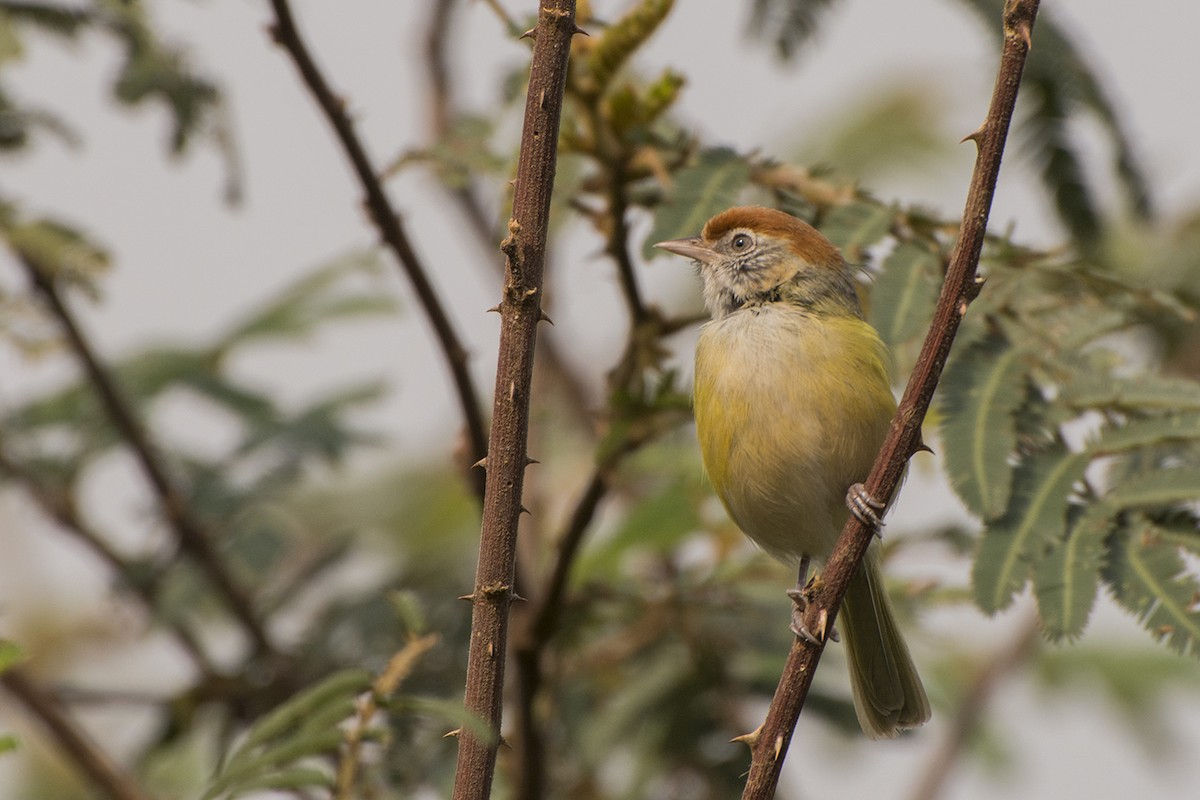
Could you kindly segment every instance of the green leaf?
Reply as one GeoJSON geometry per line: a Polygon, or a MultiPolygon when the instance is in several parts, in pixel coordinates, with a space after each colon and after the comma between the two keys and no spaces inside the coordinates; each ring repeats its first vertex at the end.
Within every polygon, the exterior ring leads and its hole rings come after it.
{"type": "Polygon", "coordinates": [[[932,318],[940,286],[938,278],[939,259],[927,249],[910,242],[903,242],[884,260],[871,292],[870,321],[892,353],[898,352],[900,346],[924,334],[932,318]]]}
{"type": "Polygon", "coordinates": [[[1062,387],[1061,401],[1073,407],[1082,409],[1109,408],[1144,412],[1158,410],[1169,411],[1200,410],[1200,383],[1184,379],[1142,374],[1135,379],[1118,378],[1110,374],[1099,374],[1093,371],[1076,376],[1062,387]]]}
{"type": "Polygon", "coordinates": [[[43,32],[73,38],[80,29],[96,17],[92,10],[37,2],[10,2],[0,3],[0,15],[8,19],[0,19],[0,27],[13,23],[27,23],[43,32]]]}
{"type": "Polygon", "coordinates": [[[0,674],[24,660],[25,656],[21,647],[12,641],[5,639],[0,639],[0,674]]]}
{"type": "Polygon", "coordinates": [[[675,175],[673,186],[662,204],[655,210],[655,221],[643,247],[643,256],[648,259],[662,253],[652,246],[656,243],[665,240],[698,236],[706,221],[716,214],[736,204],[738,195],[750,177],[750,164],[731,149],[717,148],[702,151],[696,163],[679,170],[675,175]]]}
{"type": "Polygon", "coordinates": [[[1090,457],[1084,453],[1072,453],[1059,446],[1031,455],[1018,466],[1014,476],[1012,498],[1004,515],[985,530],[974,562],[972,575],[976,602],[984,611],[992,613],[1006,608],[1028,579],[1032,564],[1065,537],[1067,512],[1074,485],[1083,477],[1090,457]]]}
{"type": "Polygon", "coordinates": [[[41,219],[28,222],[14,224],[6,227],[5,233],[11,246],[45,275],[53,279],[65,279],[86,288],[109,267],[108,253],[90,240],[79,230],[54,220],[41,219]]]}
{"type": "Polygon", "coordinates": [[[860,262],[866,249],[883,239],[889,232],[894,216],[894,211],[888,207],[866,202],[857,202],[837,207],[831,211],[820,227],[822,232],[829,240],[843,251],[847,260],[852,263],[860,262]]]}
{"type": "Polygon", "coordinates": [[[394,173],[396,169],[410,163],[423,162],[430,165],[441,182],[450,188],[461,189],[468,187],[475,178],[485,175],[499,173],[505,165],[505,160],[491,149],[491,141],[494,131],[493,121],[485,117],[472,115],[461,115],[453,120],[448,130],[427,149],[410,152],[400,159],[387,173],[394,173]]]}
{"type": "Polygon", "coordinates": [[[1188,572],[1176,546],[1160,537],[1158,527],[1144,518],[1139,518],[1115,537],[1110,550],[1110,561],[1106,576],[1119,603],[1134,613],[1145,628],[1175,651],[1185,655],[1200,655],[1200,611],[1197,601],[1200,596],[1200,583],[1188,572]]]}
{"type": "Polygon", "coordinates": [[[1114,509],[1147,508],[1169,506],[1195,501],[1200,495],[1200,467],[1189,466],[1169,469],[1155,469],[1128,480],[1110,490],[1104,497],[1104,503],[1114,509]]]}
{"type": "Polygon", "coordinates": [[[0,734],[0,754],[2,754],[13,751],[19,748],[20,744],[20,740],[15,736],[11,734],[0,734]]]}
{"type": "Polygon", "coordinates": [[[312,788],[333,789],[336,781],[330,772],[316,767],[300,766],[293,766],[270,772],[247,780],[238,784],[227,796],[232,798],[267,790],[291,791],[295,792],[312,788]]]}
{"type": "Polygon", "coordinates": [[[1025,373],[1017,350],[996,339],[984,340],[956,356],[947,367],[940,385],[942,421],[940,431],[948,477],[955,491],[972,512],[986,521],[1004,513],[1012,489],[1013,469],[1009,461],[1016,447],[1017,435],[1015,415],[1025,399],[1025,373]]]}
{"type": "MultiPolygon", "coordinates": [[[[1060,216],[1077,240],[1086,245],[1094,242],[1101,229],[1101,220],[1083,166],[1086,162],[1078,148],[1078,138],[1074,133],[1075,124],[1082,119],[1099,123],[1097,130],[1108,138],[1108,150],[1113,153],[1115,176],[1135,214],[1140,217],[1149,216],[1152,206],[1147,183],[1130,140],[1123,129],[1117,110],[1092,67],[1066,31],[1044,14],[1038,21],[1039,46],[1030,53],[1022,83],[1022,94],[1026,112],[1020,133],[1034,163],[1040,165],[1043,184],[1050,191],[1060,216]]],[[[1001,17],[1003,0],[969,0],[967,4],[984,16],[989,33],[1000,34],[1000,27],[994,22],[1001,17]]]]}
{"type": "Polygon", "coordinates": [[[355,445],[373,442],[375,438],[357,430],[346,423],[346,415],[354,409],[377,400],[383,395],[383,385],[378,382],[364,385],[348,387],[294,414],[270,419],[263,419],[249,433],[238,449],[238,454],[245,455],[268,446],[278,448],[287,460],[297,461],[310,456],[335,464],[355,445]]]}
{"type": "Polygon", "coordinates": [[[489,723],[481,717],[467,711],[460,700],[452,700],[422,696],[404,695],[390,699],[387,704],[389,709],[439,719],[460,728],[483,741],[492,741],[495,735],[489,723]]]}
{"type": "Polygon", "coordinates": [[[372,287],[355,287],[349,282],[353,277],[381,273],[381,265],[377,251],[349,254],[303,277],[280,292],[273,300],[258,308],[246,319],[237,324],[222,338],[217,347],[218,353],[248,342],[284,338],[296,338],[310,334],[321,324],[341,318],[394,312],[396,305],[394,300],[372,287]]]}
{"type": "Polygon", "coordinates": [[[1048,638],[1056,642],[1078,639],[1086,625],[1096,597],[1100,571],[1104,564],[1105,538],[1111,527],[1110,509],[1102,505],[1094,505],[1085,513],[1078,516],[1066,540],[1059,543],[1037,562],[1033,572],[1034,588],[1043,629],[1048,638]]]}
{"type": "Polygon", "coordinates": [[[265,747],[232,759],[203,796],[203,800],[212,800],[227,793],[235,795],[240,793],[241,787],[253,784],[279,768],[287,768],[302,759],[321,754],[333,754],[344,740],[344,734],[338,727],[290,737],[275,746],[265,747]]]}
{"type": "Polygon", "coordinates": [[[793,58],[818,30],[825,13],[836,4],[836,0],[754,0],[751,19],[751,29],[757,37],[770,41],[779,57],[785,60],[793,58]]]}
{"type": "Polygon", "coordinates": [[[347,669],[336,673],[296,695],[257,722],[250,730],[245,739],[230,758],[231,764],[253,749],[294,729],[298,729],[306,718],[316,713],[328,704],[338,703],[348,697],[353,698],[370,688],[372,679],[367,671],[359,669],[347,669]]]}
{"type": "Polygon", "coordinates": [[[698,494],[695,482],[681,477],[639,500],[627,513],[620,528],[611,535],[589,547],[574,572],[579,580],[602,579],[610,576],[632,549],[670,550],[684,537],[702,527],[698,515],[698,494]]]}
{"type": "Polygon", "coordinates": [[[1094,452],[1109,454],[1136,448],[1151,446],[1174,441],[1200,438],[1200,412],[1187,412],[1165,416],[1132,420],[1119,426],[1106,428],[1089,448],[1094,452]]]}

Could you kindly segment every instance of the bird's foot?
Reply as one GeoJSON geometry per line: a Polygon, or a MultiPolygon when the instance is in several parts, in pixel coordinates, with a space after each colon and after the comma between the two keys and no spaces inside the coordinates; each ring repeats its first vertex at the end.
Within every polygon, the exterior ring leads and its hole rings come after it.
{"type": "Polygon", "coordinates": [[[805,624],[803,617],[810,600],[810,593],[814,583],[819,580],[819,576],[814,576],[813,582],[802,588],[798,586],[787,590],[787,594],[793,601],[790,629],[796,636],[813,645],[823,645],[826,639],[838,642],[840,638],[835,628],[827,625],[827,613],[823,608],[818,619],[817,630],[814,634],[805,624]]]}
{"type": "Polygon", "coordinates": [[[887,505],[870,495],[863,483],[856,483],[849,487],[846,496],[846,504],[855,518],[872,529],[876,536],[882,538],[882,529],[884,524],[878,512],[882,511],[887,505]]]}

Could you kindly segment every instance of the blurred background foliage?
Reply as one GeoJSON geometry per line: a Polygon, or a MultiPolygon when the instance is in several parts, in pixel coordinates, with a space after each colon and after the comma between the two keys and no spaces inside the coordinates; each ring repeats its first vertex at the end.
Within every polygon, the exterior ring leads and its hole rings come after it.
{"type": "MultiPolygon", "coordinates": [[[[42,721],[103,710],[105,723],[122,728],[119,770],[130,796],[80,770],[80,751],[30,725],[0,737],[0,750],[23,750],[8,797],[235,797],[271,789],[302,797],[431,797],[448,795],[456,749],[445,733],[474,723],[458,712],[469,610],[479,512],[468,481],[445,457],[400,462],[358,413],[390,390],[382,384],[331,385],[320,400],[300,405],[263,391],[228,366],[255,347],[303,348],[318,329],[407,312],[381,278],[384,254],[352,253],[308,272],[211,340],[198,345],[156,341],[104,361],[117,395],[107,399],[89,374],[0,411],[0,481],[49,520],[52,534],[78,542],[112,579],[104,608],[72,610],[51,596],[6,611],[0,662],[13,720],[23,707],[42,721]],[[133,460],[161,460],[172,485],[141,497],[133,530],[119,530],[85,498],[139,449],[113,415],[123,409],[147,428],[150,442],[133,460]],[[212,560],[188,543],[183,524],[211,539],[212,560]]],[[[935,169],[948,152],[935,89],[886,86],[823,123],[826,136],[779,158],[700,139],[671,113],[687,82],[682,72],[641,73],[635,56],[675,7],[669,0],[640,1],[578,11],[589,37],[576,37],[561,139],[555,230],[570,236],[568,220],[592,227],[625,302],[626,341],[614,363],[578,365],[555,336],[539,345],[527,496],[515,616],[511,747],[501,749],[498,796],[596,798],[726,798],[739,793],[748,756],[731,738],[755,728],[788,651],[786,571],[749,547],[709,493],[688,427],[688,385],[675,366],[679,335],[700,319],[697,296],[662,306],[648,299],[637,272],[655,240],[695,234],[708,215],[739,202],[774,204],[816,224],[861,267],[868,315],[892,349],[901,386],[927,328],[957,226],[911,200],[881,201],[867,189],[875,177],[935,169]]],[[[1196,210],[1158,214],[1135,149],[1101,81],[1049,9],[1042,11],[1010,147],[1029,153],[1066,236],[1062,247],[1038,251],[995,231],[984,251],[985,288],[968,315],[926,434],[946,479],[979,526],[887,531],[887,557],[946,566],[893,578],[893,587],[947,737],[912,796],[935,797],[956,757],[1003,765],[1011,735],[986,713],[1006,674],[1023,673],[1055,699],[1097,685],[1151,758],[1164,757],[1163,699],[1181,687],[1195,693],[1200,639],[1197,504],[1200,497],[1200,227],[1196,210]],[[966,607],[998,612],[1031,587],[1038,613],[1009,640],[976,647],[922,622],[966,607]],[[1159,642],[1041,646],[1080,638],[1099,594],[1108,593],[1159,642]],[[1081,157],[1073,131],[1081,120],[1100,126],[1113,157],[1101,166],[1081,157]],[[1117,209],[1098,200],[1098,184],[1119,186],[1117,209]]],[[[240,182],[218,88],[179,46],[157,36],[145,2],[0,2],[0,146],[14,159],[38,137],[87,138],[64,113],[6,90],[3,67],[20,60],[29,35],[112,37],[125,53],[110,90],[121,105],[158,104],[171,116],[170,156],[204,143],[228,155],[230,197],[240,182]]],[[[27,359],[85,359],[87,346],[63,337],[70,304],[100,299],[111,263],[98,235],[0,196],[6,270],[27,278],[0,285],[0,336],[27,359]]],[[[460,109],[447,86],[435,93],[433,144],[403,152],[381,175],[426,169],[473,222],[471,236],[494,243],[512,165],[526,63],[514,61],[505,93],[487,113],[460,109]]],[[[756,0],[748,15],[750,34],[798,66],[838,2],[756,0]]],[[[807,709],[850,743],[858,735],[837,648],[830,650],[807,709]]],[[[988,30],[998,30],[1000,0],[968,0],[988,30]]],[[[434,16],[432,59],[461,58],[434,16]]],[[[531,27],[491,4],[510,32],[531,27]]],[[[110,743],[96,724],[86,725],[102,750],[110,743]]],[[[569,280],[552,262],[549,285],[569,280]]]]}

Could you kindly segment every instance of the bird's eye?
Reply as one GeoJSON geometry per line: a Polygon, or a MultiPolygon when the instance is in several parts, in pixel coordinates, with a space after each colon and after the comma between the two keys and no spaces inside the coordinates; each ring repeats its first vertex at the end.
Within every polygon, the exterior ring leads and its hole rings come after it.
{"type": "Polygon", "coordinates": [[[747,234],[741,233],[734,236],[730,243],[735,250],[746,250],[752,243],[752,238],[747,234]]]}

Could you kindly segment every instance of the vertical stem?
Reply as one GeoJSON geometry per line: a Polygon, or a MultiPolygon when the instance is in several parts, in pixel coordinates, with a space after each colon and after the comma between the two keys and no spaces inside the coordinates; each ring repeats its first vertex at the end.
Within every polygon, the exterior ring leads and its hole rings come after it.
{"type": "Polygon", "coordinates": [[[529,396],[537,326],[542,316],[540,307],[550,204],[557,159],[557,143],[571,38],[576,33],[574,0],[542,0],[537,25],[531,34],[535,39],[509,234],[502,244],[507,266],[500,309],[501,325],[497,374],[488,454],[479,558],[474,592],[465,695],[466,712],[485,720],[493,736],[483,739],[465,728],[461,731],[453,797],[457,800],[484,800],[489,796],[494,774],[501,718],[509,610],[513,595],[517,528],[520,514],[529,420],[529,396]]]}

